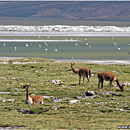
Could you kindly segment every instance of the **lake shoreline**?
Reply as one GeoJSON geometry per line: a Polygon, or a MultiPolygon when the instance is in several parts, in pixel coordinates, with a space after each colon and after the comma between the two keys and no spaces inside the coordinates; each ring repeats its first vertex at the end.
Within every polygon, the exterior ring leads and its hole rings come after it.
{"type": "MultiPolygon", "coordinates": [[[[74,63],[80,63],[95,64],[105,64],[103,65],[112,64],[127,65],[130,65],[130,60],[107,60],[109,59],[105,60],[96,60],[82,59],[52,59],[57,61],[55,62],[61,62],[61,63],[65,62],[74,63]]],[[[24,57],[0,57],[1,63],[4,63],[9,61],[10,60],[19,59],[26,58],[24,57]]],[[[36,63],[35,61],[34,63],[36,63]]]]}
{"type": "Polygon", "coordinates": [[[125,65],[129,65],[130,64],[130,60],[95,60],[81,59],[61,59],[57,61],[61,62],[65,62],[76,63],[81,63],[94,64],[105,64],[103,65],[108,64],[114,64],[125,65]]]}
{"type": "Polygon", "coordinates": [[[71,36],[75,37],[79,36],[80,37],[128,37],[130,36],[130,32],[102,32],[104,31],[100,32],[95,32],[97,31],[93,32],[70,32],[72,31],[68,32],[24,32],[8,31],[0,31],[0,36],[55,36],[57,37],[62,36],[66,36],[71,37],[69,36],[73,37],[71,36]]]}

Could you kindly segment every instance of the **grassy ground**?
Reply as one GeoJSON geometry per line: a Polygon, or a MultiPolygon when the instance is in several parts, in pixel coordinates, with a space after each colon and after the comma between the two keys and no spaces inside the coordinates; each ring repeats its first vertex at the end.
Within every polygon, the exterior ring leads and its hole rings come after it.
{"type": "Polygon", "coordinates": [[[122,93],[118,87],[113,86],[111,92],[116,94],[116,96],[110,95],[106,93],[110,93],[108,90],[109,83],[107,82],[104,83],[104,90],[101,95],[99,95],[100,91],[99,92],[97,88],[98,81],[97,77],[97,73],[103,70],[114,72],[117,76],[120,82],[130,82],[129,76],[130,72],[130,68],[129,65],[102,65],[94,64],[76,63],[75,68],[76,70],[82,67],[88,67],[92,69],[94,74],[92,78],[92,82],[91,86],[88,86],[88,82],[86,83],[86,87],[83,87],[83,83],[81,81],[81,85],[78,85],[78,76],[73,73],[70,66],[70,63],[60,63],[52,60],[33,58],[29,58],[27,59],[18,59],[12,60],[7,64],[0,64],[0,92],[11,92],[8,94],[0,94],[0,120],[1,118],[0,127],[15,126],[22,126],[21,130],[22,129],[84,129],[117,129],[119,125],[124,125],[128,126],[130,121],[130,104],[129,100],[130,96],[130,86],[125,86],[125,91],[122,93]],[[24,104],[25,98],[25,90],[22,89],[22,87],[25,83],[29,84],[33,87],[30,88],[30,94],[34,94],[38,95],[60,97],[68,97],[71,99],[67,99],[60,102],[54,102],[52,99],[46,98],[45,104],[30,105],[24,104]],[[93,99],[85,98],[77,99],[79,102],[71,104],[69,100],[74,100],[74,97],[79,96],[79,94],[87,91],[94,91],[98,96],[93,99]],[[13,64],[14,61],[29,62],[35,61],[38,63],[22,64],[13,64]],[[61,80],[63,83],[59,85],[52,83],[51,80],[61,80]],[[32,112],[32,114],[22,114],[21,110],[27,110],[32,112]],[[13,99],[15,101],[9,101],[9,99],[13,99]]]}

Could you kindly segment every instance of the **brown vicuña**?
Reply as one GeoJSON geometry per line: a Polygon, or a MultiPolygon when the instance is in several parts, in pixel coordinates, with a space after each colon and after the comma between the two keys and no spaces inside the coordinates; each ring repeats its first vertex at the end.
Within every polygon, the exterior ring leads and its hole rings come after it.
{"type": "Polygon", "coordinates": [[[98,88],[98,90],[101,82],[101,87],[103,90],[103,85],[104,79],[106,81],[110,81],[109,90],[111,90],[112,82],[115,81],[116,81],[117,84],[121,90],[122,91],[124,91],[124,85],[121,86],[117,77],[114,73],[106,71],[101,71],[103,72],[98,73],[98,80],[99,78],[98,88]]]}
{"type": "Polygon", "coordinates": [[[76,63],[71,63],[71,67],[73,72],[79,75],[79,84],[80,86],[81,77],[83,77],[83,83],[85,87],[84,77],[86,77],[89,83],[90,86],[91,82],[92,70],[93,69],[87,68],[80,68],[80,69],[76,71],[74,68],[74,64],[76,63]]]}
{"type": "Polygon", "coordinates": [[[45,101],[44,97],[43,97],[39,95],[29,95],[29,89],[30,85],[26,84],[23,86],[23,89],[26,89],[26,97],[25,104],[43,104],[45,101]]]}

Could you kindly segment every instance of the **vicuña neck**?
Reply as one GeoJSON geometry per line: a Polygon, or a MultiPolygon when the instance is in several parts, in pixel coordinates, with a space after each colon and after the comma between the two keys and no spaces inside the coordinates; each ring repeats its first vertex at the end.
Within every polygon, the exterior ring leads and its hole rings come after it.
{"type": "Polygon", "coordinates": [[[123,87],[120,85],[118,78],[116,81],[117,85],[121,88],[120,89],[123,87]]]}
{"type": "Polygon", "coordinates": [[[75,73],[79,72],[75,70],[74,67],[71,67],[73,72],[75,73]]]}
{"type": "Polygon", "coordinates": [[[29,96],[29,88],[27,88],[26,91],[26,97],[28,100],[29,96]]]}

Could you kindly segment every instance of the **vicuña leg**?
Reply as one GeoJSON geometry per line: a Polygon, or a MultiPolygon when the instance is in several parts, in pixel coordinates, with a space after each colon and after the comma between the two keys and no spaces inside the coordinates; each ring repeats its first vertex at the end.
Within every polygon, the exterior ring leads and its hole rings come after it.
{"type": "Polygon", "coordinates": [[[111,91],[112,81],[110,81],[109,90],[110,91],[111,91]]]}
{"type": "Polygon", "coordinates": [[[81,77],[79,74],[79,84],[80,86],[81,77]]]}
{"type": "Polygon", "coordinates": [[[83,76],[83,82],[85,88],[85,81],[84,83],[85,78],[83,76]]]}

